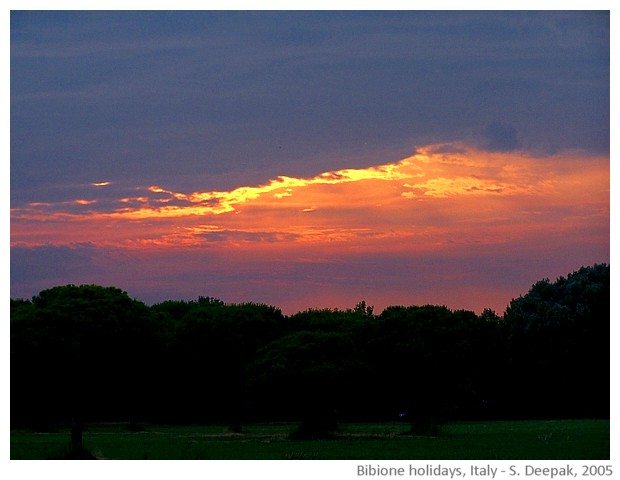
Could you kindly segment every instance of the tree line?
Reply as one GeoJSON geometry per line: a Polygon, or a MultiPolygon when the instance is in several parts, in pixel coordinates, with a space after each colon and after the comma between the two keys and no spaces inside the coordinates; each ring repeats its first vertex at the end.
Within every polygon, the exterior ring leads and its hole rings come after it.
{"type": "Polygon", "coordinates": [[[480,314],[438,306],[390,306],[377,315],[364,301],[350,309],[310,309],[286,317],[277,307],[257,303],[229,304],[208,296],[191,301],[171,300],[148,306],[115,287],[65,285],[44,290],[30,300],[12,299],[10,328],[11,426],[41,429],[72,421],[123,421],[134,429],[147,422],[186,423],[223,423],[238,432],[246,422],[300,421],[300,436],[322,436],[340,421],[408,421],[413,432],[431,433],[445,420],[519,418],[609,418],[610,281],[609,265],[599,264],[582,268],[553,282],[546,279],[536,282],[527,293],[512,300],[501,316],[487,308],[480,314]]]}

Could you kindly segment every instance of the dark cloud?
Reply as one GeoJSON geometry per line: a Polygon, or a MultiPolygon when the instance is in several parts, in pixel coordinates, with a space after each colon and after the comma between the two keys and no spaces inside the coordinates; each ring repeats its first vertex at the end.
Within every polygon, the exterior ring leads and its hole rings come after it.
{"type": "MultiPolygon", "coordinates": [[[[606,152],[609,147],[609,18],[607,12],[406,12],[14,12],[11,16],[11,179],[14,195],[33,184],[78,183],[109,176],[111,180],[138,178],[149,184],[164,184],[176,191],[223,189],[247,183],[242,178],[272,178],[278,175],[311,176],[319,172],[396,160],[411,153],[415,145],[460,140],[484,140],[485,127],[500,118],[519,132],[520,146],[533,149],[581,148],[606,152]]],[[[499,133],[490,142],[503,149],[513,145],[509,136],[499,133]]]]}
{"type": "Polygon", "coordinates": [[[514,127],[500,123],[492,123],[487,126],[485,130],[485,134],[487,141],[486,148],[491,151],[503,151],[505,152],[514,150],[518,148],[519,144],[517,131],[514,127]]]}

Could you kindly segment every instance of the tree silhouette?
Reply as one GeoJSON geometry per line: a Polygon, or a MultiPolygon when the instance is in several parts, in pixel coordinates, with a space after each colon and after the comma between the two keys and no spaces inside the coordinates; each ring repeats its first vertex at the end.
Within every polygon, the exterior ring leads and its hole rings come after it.
{"type": "Polygon", "coordinates": [[[609,360],[610,280],[609,265],[599,264],[590,267],[584,267],[566,277],[560,277],[553,283],[546,279],[536,282],[525,295],[511,301],[506,311],[504,324],[510,375],[514,380],[511,395],[514,400],[511,410],[520,412],[526,416],[586,416],[609,417],[609,360]],[[589,387],[580,389],[581,385],[595,386],[596,393],[589,387]]]}
{"type": "Polygon", "coordinates": [[[193,301],[167,301],[148,307],[115,287],[65,285],[45,290],[31,300],[11,299],[11,424],[46,431],[58,424],[74,424],[74,451],[80,451],[82,421],[125,421],[135,430],[144,422],[226,423],[232,431],[240,431],[244,422],[282,420],[301,422],[297,435],[308,439],[329,436],[337,422],[399,420],[410,421],[412,434],[434,435],[445,420],[470,418],[609,417],[609,352],[610,282],[609,265],[601,264],[582,268],[552,283],[546,279],[535,283],[527,293],[511,301],[502,318],[488,308],[480,314],[438,306],[389,306],[378,315],[363,301],[348,310],[310,309],[285,317],[278,308],[261,304],[230,304],[205,296],[193,301]]]}
{"type": "Polygon", "coordinates": [[[42,408],[46,423],[70,417],[72,425],[72,444],[75,451],[81,448],[81,430],[84,417],[93,418],[104,416],[111,410],[124,415],[133,423],[141,408],[141,402],[149,364],[153,357],[154,337],[149,334],[150,310],[142,303],[131,299],[121,289],[91,285],[79,286],[69,285],[45,290],[33,298],[27,318],[22,318],[27,306],[20,304],[16,310],[16,319],[11,324],[11,344],[13,361],[17,361],[17,369],[12,371],[12,398],[25,403],[16,410],[27,417],[42,408]]]}

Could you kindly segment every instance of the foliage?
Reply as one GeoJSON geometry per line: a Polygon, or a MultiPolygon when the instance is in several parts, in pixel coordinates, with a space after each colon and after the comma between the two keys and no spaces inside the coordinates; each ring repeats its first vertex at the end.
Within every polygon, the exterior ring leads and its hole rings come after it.
{"type": "Polygon", "coordinates": [[[299,435],[312,439],[333,435],[338,424],[354,421],[404,421],[414,435],[436,435],[442,423],[453,419],[594,417],[609,418],[609,265],[587,266],[553,283],[546,279],[536,283],[526,294],[511,301],[502,318],[489,308],[480,314],[438,306],[390,306],[378,315],[363,301],[348,310],[312,309],[286,317],[276,307],[260,304],[228,304],[207,296],[191,301],[167,301],[149,307],[113,287],[67,285],[45,290],[30,300],[11,300],[11,425],[49,431],[78,414],[86,421],[123,421],[133,430],[147,422],[227,424],[230,432],[240,432],[244,423],[255,421],[299,421],[299,435]]]}
{"type": "Polygon", "coordinates": [[[233,430],[238,430],[244,406],[244,366],[254,358],[257,349],[279,336],[284,323],[284,318],[280,310],[270,306],[255,304],[229,305],[211,302],[200,302],[186,313],[177,324],[172,337],[168,365],[170,386],[174,396],[171,400],[172,409],[180,414],[180,420],[219,421],[229,421],[233,430]]]}
{"type": "Polygon", "coordinates": [[[513,300],[507,308],[504,318],[504,327],[509,359],[508,371],[513,381],[510,395],[524,415],[537,415],[559,417],[572,414],[577,410],[581,416],[609,417],[609,364],[610,274],[608,265],[598,264],[575,272],[552,283],[547,279],[535,283],[526,295],[513,300]]]}
{"type": "Polygon", "coordinates": [[[376,336],[372,357],[381,361],[372,363],[375,367],[374,378],[383,391],[390,391],[390,386],[399,385],[398,393],[385,399],[392,404],[385,407],[400,411],[400,415],[412,422],[412,434],[437,434],[438,423],[457,413],[461,416],[484,400],[485,384],[492,372],[487,362],[495,358],[498,339],[496,325],[468,311],[452,311],[445,307],[428,306],[388,307],[379,317],[380,324],[376,336]]]}
{"type": "Polygon", "coordinates": [[[152,369],[159,353],[159,330],[150,322],[151,312],[144,304],[129,298],[124,291],[111,287],[69,285],[45,290],[33,298],[29,315],[23,315],[25,306],[19,304],[16,319],[11,322],[11,376],[12,420],[33,422],[37,428],[45,428],[51,422],[65,420],[84,411],[93,418],[117,415],[129,419],[140,410],[148,392],[145,388],[154,373],[152,369]]]}

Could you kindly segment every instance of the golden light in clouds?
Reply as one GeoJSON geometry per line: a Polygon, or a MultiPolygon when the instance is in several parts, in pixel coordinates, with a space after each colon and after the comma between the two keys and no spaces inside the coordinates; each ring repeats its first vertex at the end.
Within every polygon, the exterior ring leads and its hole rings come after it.
{"type": "MultiPolygon", "coordinates": [[[[55,203],[34,203],[12,210],[12,241],[13,245],[68,244],[81,242],[129,248],[176,248],[208,246],[212,248],[271,248],[287,249],[304,246],[374,250],[438,249],[471,242],[497,244],[547,232],[552,238],[571,232],[581,236],[579,229],[603,233],[609,225],[609,158],[590,157],[569,153],[540,158],[518,153],[489,153],[462,146],[434,145],[419,148],[415,155],[398,161],[360,169],[346,169],[323,173],[311,178],[297,178],[283,175],[257,186],[244,186],[228,191],[176,192],[159,184],[140,189],[138,195],[100,202],[98,197],[55,203]]],[[[106,186],[111,182],[92,183],[94,187],[106,186]]]]}

